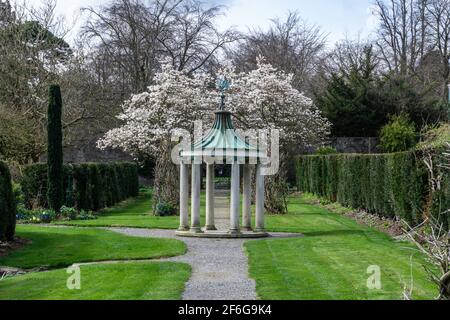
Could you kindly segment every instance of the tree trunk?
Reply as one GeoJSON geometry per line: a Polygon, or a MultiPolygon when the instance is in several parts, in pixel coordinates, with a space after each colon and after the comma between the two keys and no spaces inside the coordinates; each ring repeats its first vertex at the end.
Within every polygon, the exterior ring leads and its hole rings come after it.
{"type": "Polygon", "coordinates": [[[287,180],[287,169],[286,154],[280,151],[280,166],[279,171],[276,175],[266,177],[265,188],[265,208],[269,214],[287,214],[288,210],[287,205],[287,199],[289,191],[287,180]]]}
{"type": "Polygon", "coordinates": [[[153,202],[154,213],[158,204],[163,204],[170,205],[176,209],[179,205],[179,175],[177,166],[172,162],[171,153],[172,147],[170,143],[163,143],[160,148],[160,155],[156,158],[154,187],[153,202]]]}

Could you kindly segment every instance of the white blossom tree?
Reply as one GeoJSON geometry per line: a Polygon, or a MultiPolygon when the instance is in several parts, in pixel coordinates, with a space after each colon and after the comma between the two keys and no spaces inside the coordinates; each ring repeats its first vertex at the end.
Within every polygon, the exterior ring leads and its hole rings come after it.
{"type": "Polygon", "coordinates": [[[119,148],[137,158],[144,156],[152,157],[156,159],[155,173],[154,202],[155,207],[159,203],[170,204],[175,208],[178,203],[178,178],[176,166],[171,162],[171,152],[173,145],[171,141],[171,134],[173,130],[184,129],[191,131],[195,120],[204,120],[204,117],[212,115],[211,109],[212,105],[206,88],[210,82],[210,78],[203,73],[191,78],[181,71],[174,68],[170,62],[166,61],[163,65],[160,73],[156,74],[153,85],[145,92],[134,95],[122,105],[123,112],[117,116],[124,124],[120,127],[109,131],[98,143],[98,147],[102,149],[111,148],[119,148]]]}
{"type": "Polygon", "coordinates": [[[293,75],[278,70],[265,61],[263,57],[258,57],[257,62],[257,69],[250,72],[241,74],[236,77],[233,94],[232,107],[242,125],[249,128],[256,129],[276,128],[280,130],[280,143],[283,148],[295,145],[306,147],[322,143],[324,138],[329,134],[330,124],[322,115],[311,99],[293,87],[293,75]]]}

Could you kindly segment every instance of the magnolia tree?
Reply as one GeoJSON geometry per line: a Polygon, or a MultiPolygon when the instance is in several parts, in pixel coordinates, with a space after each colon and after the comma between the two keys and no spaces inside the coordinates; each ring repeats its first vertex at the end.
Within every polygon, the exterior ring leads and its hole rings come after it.
{"type": "MultiPolygon", "coordinates": [[[[217,106],[217,90],[211,85],[212,79],[205,75],[189,77],[182,72],[176,70],[169,64],[164,64],[161,72],[155,76],[155,84],[149,87],[147,92],[135,95],[123,104],[123,112],[117,117],[124,122],[121,127],[110,131],[98,143],[100,148],[119,148],[137,157],[143,154],[150,155],[158,159],[155,171],[155,204],[162,203],[178,204],[178,174],[175,166],[171,161],[171,132],[178,129],[184,129],[193,132],[193,125],[195,120],[209,120],[217,106]]],[[[320,144],[328,133],[330,125],[322,116],[311,100],[292,87],[293,76],[277,70],[260,58],[256,70],[246,73],[236,73],[233,67],[228,65],[219,70],[218,75],[231,80],[232,85],[229,91],[227,105],[235,114],[237,126],[243,129],[280,129],[280,171],[278,175],[268,177],[266,185],[266,209],[272,213],[285,213],[287,189],[286,182],[286,158],[289,150],[295,147],[308,146],[320,144]]]]}
{"type": "Polygon", "coordinates": [[[172,64],[167,62],[163,64],[161,72],[156,74],[153,85],[149,87],[147,91],[133,96],[123,104],[121,113],[118,117],[124,124],[120,127],[109,131],[98,143],[98,147],[102,149],[111,148],[119,148],[137,158],[144,156],[154,157],[156,161],[155,172],[154,201],[155,208],[159,204],[171,205],[174,209],[178,203],[178,177],[176,165],[171,162],[171,151],[173,146],[171,142],[171,132],[178,129],[192,130],[194,121],[201,120],[212,113],[210,110],[213,106],[205,89],[211,81],[207,75],[200,74],[190,78],[184,73],[173,68],[172,64]]]}
{"type": "Polygon", "coordinates": [[[266,188],[266,199],[265,208],[272,213],[287,213],[287,168],[290,155],[300,148],[319,145],[323,143],[325,137],[330,133],[330,123],[323,117],[318,109],[310,99],[293,87],[293,75],[279,71],[266,62],[261,56],[257,62],[257,69],[248,73],[235,74],[233,68],[229,66],[222,69],[223,76],[232,79],[233,86],[231,92],[231,107],[236,115],[238,124],[241,128],[252,129],[280,129],[280,152],[279,156],[280,164],[280,169],[277,175],[267,177],[266,188]]]}

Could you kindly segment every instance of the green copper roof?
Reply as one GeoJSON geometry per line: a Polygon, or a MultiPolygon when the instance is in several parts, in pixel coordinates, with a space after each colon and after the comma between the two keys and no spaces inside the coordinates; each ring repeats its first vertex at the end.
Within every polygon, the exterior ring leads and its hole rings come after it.
{"type": "Polygon", "coordinates": [[[181,152],[182,157],[197,157],[204,156],[214,158],[238,157],[247,159],[252,158],[260,159],[266,157],[264,150],[260,150],[246,141],[236,133],[231,118],[232,112],[220,110],[216,112],[215,122],[212,128],[207,135],[193,145],[192,150],[186,150],[181,152]]]}

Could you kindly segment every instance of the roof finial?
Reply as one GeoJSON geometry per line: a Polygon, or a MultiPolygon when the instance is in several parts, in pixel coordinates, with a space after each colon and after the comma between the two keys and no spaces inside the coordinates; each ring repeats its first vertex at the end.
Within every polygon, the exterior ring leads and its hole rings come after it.
{"type": "Polygon", "coordinates": [[[218,78],[217,85],[218,88],[221,92],[221,102],[220,109],[221,111],[225,110],[225,91],[226,91],[230,88],[231,82],[224,76],[222,76],[218,78]]]}

